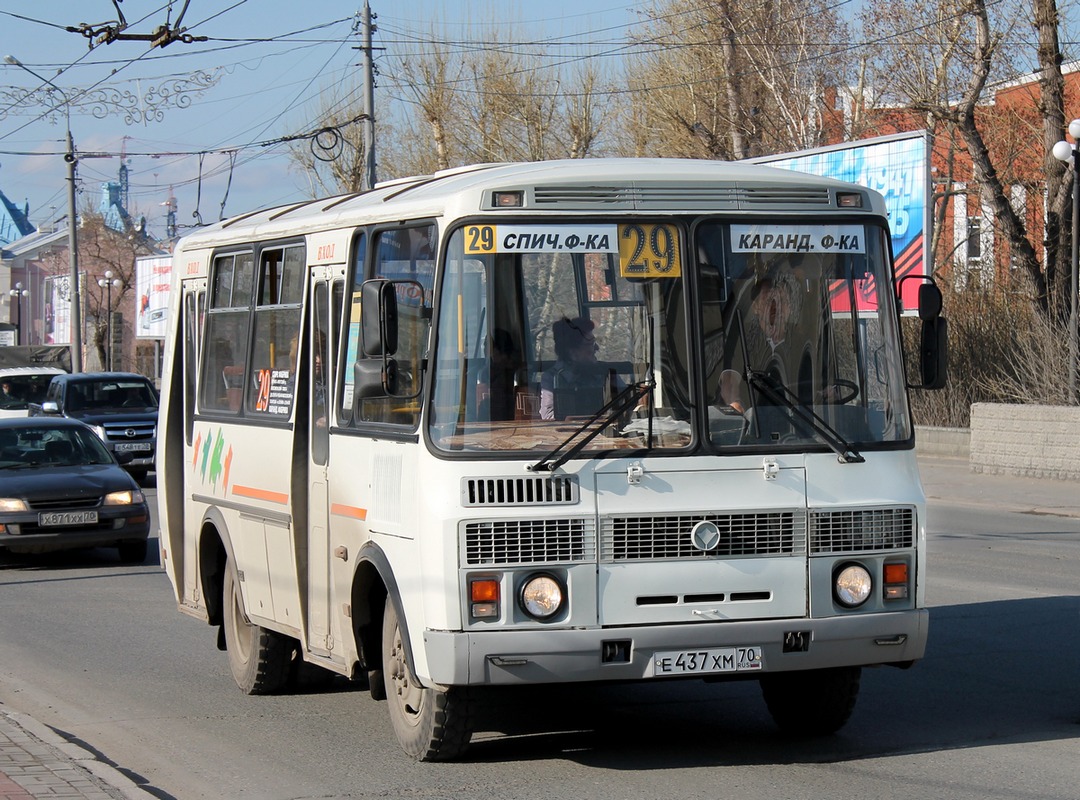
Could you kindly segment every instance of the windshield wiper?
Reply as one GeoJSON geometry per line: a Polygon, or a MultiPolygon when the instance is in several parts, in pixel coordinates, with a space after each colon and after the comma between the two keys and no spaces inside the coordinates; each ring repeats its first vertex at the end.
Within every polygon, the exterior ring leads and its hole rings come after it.
{"type": "Polygon", "coordinates": [[[813,410],[801,404],[790,389],[776,382],[766,373],[747,368],[746,373],[747,384],[759,391],[774,404],[783,406],[804,423],[837,455],[839,463],[863,463],[866,459],[833,428],[813,410]]]}
{"type": "Polygon", "coordinates": [[[607,427],[625,413],[635,408],[642,398],[649,394],[650,399],[649,404],[650,409],[648,438],[646,444],[646,449],[651,448],[652,438],[652,392],[656,383],[651,379],[640,383],[631,384],[622,390],[595,413],[581,424],[565,439],[536,463],[526,468],[535,472],[546,471],[551,472],[576,455],[607,427]],[[568,446],[593,425],[594,429],[582,437],[572,447],[568,446]],[[565,448],[566,452],[555,458],[565,448]]]}

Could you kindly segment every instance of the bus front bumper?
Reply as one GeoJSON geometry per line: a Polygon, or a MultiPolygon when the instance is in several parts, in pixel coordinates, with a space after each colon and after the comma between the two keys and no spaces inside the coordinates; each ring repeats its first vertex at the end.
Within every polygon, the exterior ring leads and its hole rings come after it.
{"type": "Polygon", "coordinates": [[[452,632],[427,630],[424,634],[429,675],[426,681],[436,685],[497,685],[636,680],[660,677],[742,678],[768,673],[847,666],[908,665],[924,656],[929,614],[925,608],[911,611],[841,616],[832,618],[700,623],[687,625],[578,629],[547,629],[452,632]],[[745,661],[745,651],[752,647],[760,657],[759,665],[745,661]],[[728,651],[743,663],[734,669],[728,651]],[[687,654],[676,667],[677,654],[687,654]],[[683,671],[703,664],[706,669],[683,671]]]}

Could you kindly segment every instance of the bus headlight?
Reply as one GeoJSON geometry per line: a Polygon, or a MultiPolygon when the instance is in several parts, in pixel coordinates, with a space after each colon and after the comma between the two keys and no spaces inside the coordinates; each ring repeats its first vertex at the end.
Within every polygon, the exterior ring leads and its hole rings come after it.
{"type": "Polygon", "coordinates": [[[834,594],[839,603],[849,608],[857,607],[866,601],[872,592],[872,579],[868,570],[860,564],[849,564],[844,566],[835,574],[834,585],[834,594]]]}
{"type": "Polygon", "coordinates": [[[519,603],[523,611],[529,616],[538,620],[549,619],[562,609],[566,594],[562,583],[551,574],[541,573],[529,577],[522,585],[519,597],[519,603]]]}

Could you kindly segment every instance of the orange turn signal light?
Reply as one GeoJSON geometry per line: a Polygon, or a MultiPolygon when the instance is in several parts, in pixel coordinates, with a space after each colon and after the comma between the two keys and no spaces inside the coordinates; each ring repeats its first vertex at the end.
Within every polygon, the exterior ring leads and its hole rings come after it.
{"type": "Polygon", "coordinates": [[[896,584],[908,582],[908,567],[907,563],[886,563],[883,568],[883,576],[885,584],[896,584]]]}
{"type": "Polygon", "coordinates": [[[474,580],[470,582],[470,600],[474,603],[498,602],[499,598],[499,583],[496,579],[487,578],[474,580]]]}

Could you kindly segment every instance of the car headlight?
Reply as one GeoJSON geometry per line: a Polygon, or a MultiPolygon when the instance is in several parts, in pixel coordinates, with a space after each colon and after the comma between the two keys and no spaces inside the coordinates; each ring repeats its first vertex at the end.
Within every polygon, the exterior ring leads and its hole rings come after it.
{"type": "Polygon", "coordinates": [[[144,496],[142,492],[137,490],[125,490],[123,491],[113,492],[105,496],[102,504],[108,506],[125,505],[131,505],[144,502],[144,496]]]}
{"type": "Polygon", "coordinates": [[[872,579],[868,570],[860,564],[848,564],[836,573],[834,583],[834,590],[837,601],[846,607],[853,608],[858,606],[865,602],[872,592],[872,579]]]}
{"type": "Polygon", "coordinates": [[[522,610],[532,618],[540,620],[551,618],[561,610],[565,597],[565,591],[562,584],[552,575],[544,573],[531,576],[522,584],[519,599],[522,610]]]}
{"type": "Polygon", "coordinates": [[[104,427],[96,425],[92,425],[91,428],[101,441],[104,442],[106,441],[106,435],[104,427]]]}
{"type": "Polygon", "coordinates": [[[19,498],[0,498],[0,512],[23,512],[29,510],[25,501],[19,498]]]}

